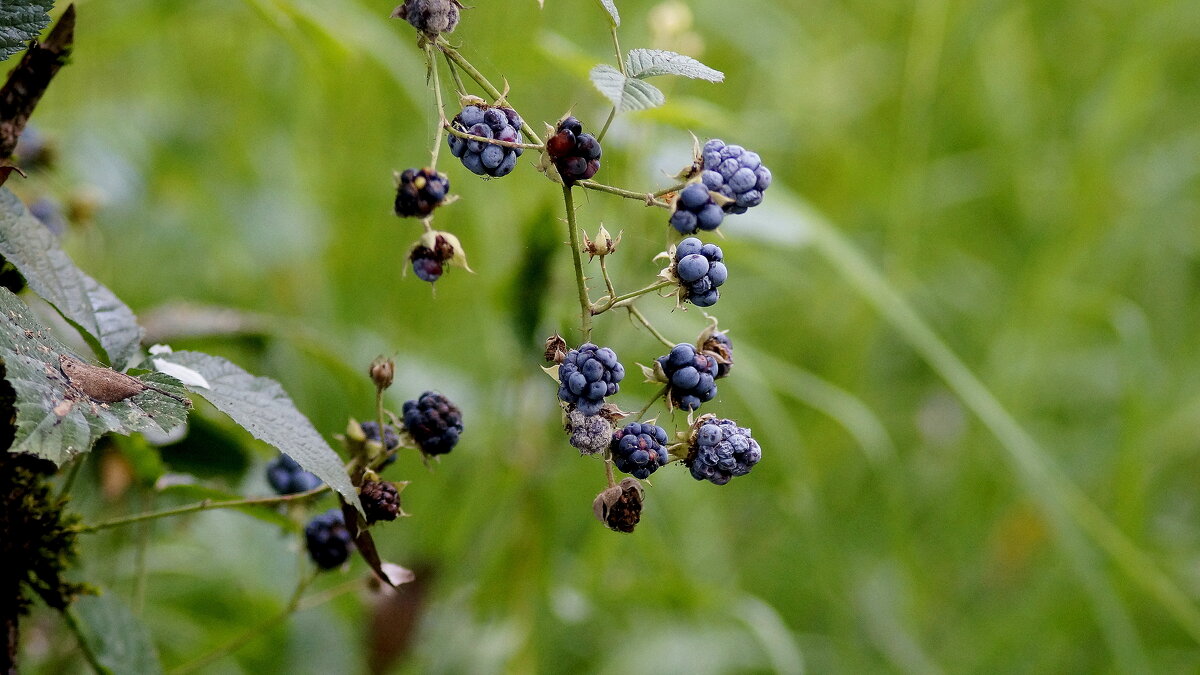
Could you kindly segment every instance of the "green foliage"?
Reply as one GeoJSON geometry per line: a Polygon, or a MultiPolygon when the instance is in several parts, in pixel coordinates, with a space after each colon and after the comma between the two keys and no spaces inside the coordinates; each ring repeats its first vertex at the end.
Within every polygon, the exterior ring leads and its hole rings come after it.
{"type": "Polygon", "coordinates": [[[163,672],[150,632],[144,623],[117,597],[111,591],[100,595],[81,598],[74,606],[86,640],[100,665],[115,675],[155,675],[163,672]]]}
{"type": "Polygon", "coordinates": [[[0,6],[0,61],[23,51],[29,41],[37,37],[50,21],[47,12],[54,6],[54,0],[5,0],[0,6]]]}
{"type": "Polygon", "coordinates": [[[666,99],[662,92],[654,86],[639,79],[628,77],[612,66],[602,64],[594,67],[590,72],[591,81],[604,96],[609,99],[619,112],[625,112],[649,109],[663,105],[666,99]]]}
{"type": "Polygon", "coordinates": [[[626,59],[626,71],[629,77],[643,79],[647,77],[663,75],[676,75],[713,82],[723,82],[724,74],[705,65],[692,57],[665,50],[645,49],[633,49],[628,52],[626,59]]]}

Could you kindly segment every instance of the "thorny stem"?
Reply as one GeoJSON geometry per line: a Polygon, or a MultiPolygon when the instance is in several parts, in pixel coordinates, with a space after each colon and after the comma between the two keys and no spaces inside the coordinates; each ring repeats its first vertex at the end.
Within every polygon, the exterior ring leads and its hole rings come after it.
{"type": "Polygon", "coordinates": [[[465,139],[504,147],[540,150],[545,149],[542,145],[514,142],[488,138],[471,134],[460,130],[453,127],[451,123],[443,117],[443,121],[442,125],[444,130],[455,136],[465,139]]]}
{"type": "Polygon", "coordinates": [[[197,503],[160,511],[144,513],[110,520],[90,525],[79,525],[74,530],[79,533],[91,533],[144,521],[202,511],[247,506],[269,505],[285,503],[302,500],[319,495],[330,489],[326,484],[309,491],[288,495],[220,501],[204,500],[197,503]]]}
{"type": "Polygon", "coordinates": [[[606,262],[607,256],[603,255],[600,258],[600,267],[603,280],[606,286],[607,291],[610,298],[616,296],[616,292],[608,272],[606,262]]]}
{"type": "Polygon", "coordinates": [[[221,646],[211,652],[170,670],[171,675],[180,675],[198,670],[206,666],[220,658],[236,651],[286,619],[295,612],[300,602],[303,592],[314,579],[316,574],[310,573],[302,576],[295,589],[285,609],[280,613],[221,646]]]}
{"type": "MultiPolygon", "coordinates": [[[[496,100],[503,98],[502,93],[451,45],[444,38],[439,36],[436,45],[447,57],[457,65],[489,95],[496,100]]],[[[526,135],[534,141],[540,147],[543,143],[538,134],[523,119],[522,129],[526,135]]]]}
{"type": "Polygon", "coordinates": [[[634,305],[630,304],[625,306],[631,317],[636,319],[657,339],[663,344],[669,348],[674,348],[676,345],[668,339],[652,325],[646,317],[634,306],[634,305]]]}
{"type": "Polygon", "coordinates": [[[590,180],[584,180],[582,181],[577,181],[576,185],[583,188],[607,193],[643,202],[648,206],[657,206],[661,208],[669,208],[669,203],[655,198],[654,194],[646,192],[637,192],[603,184],[590,180]]]}
{"type": "Polygon", "coordinates": [[[443,53],[450,73],[456,87],[456,93],[461,97],[466,95],[467,93],[465,86],[454,63],[447,54],[443,53]]]}
{"type": "Polygon", "coordinates": [[[83,658],[97,675],[103,675],[110,672],[105,666],[101,664],[88,642],[82,630],[74,609],[69,606],[61,612],[65,623],[69,630],[75,636],[83,658]]]}
{"type": "Polygon", "coordinates": [[[605,123],[596,138],[598,142],[602,142],[614,119],[617,113],[617,108],[614,106],[611,110],[607,118],[605,123]]]}
{"type": "MultiPolygon", "coordinates": [[[[431,161],[430,168],[436,171],[436,167],[443,139],[445,124],[445,115],[438,67],[432,46],[426,43],[425,49],[429,66],[432,76],[437,110],[438,126],[431,154],[431,161]]],[[[383,428],[381,425],[381,434],[383,428]]]]}
{"type": "Polygon", "coordinates": [[[582,266],[581,254],[572,189],[569,185],[563,185],[563,193],[567,216],[567,222],[574,266],[578,293],[581,310],[581,322],[582,342],[589,342],[591,337],[592,317],[592,305],[589,298],[582,266]]]}
{"type": "Polygon", "coordinates": [[[664,385],[637,414],[637,419],[640,420],[644,417],[651,407],[661,398],[666,395],[669,385],[664,385]]]}
{"type": "Polygon", "coordinates": [[[652,193],[652,196],[657,197],[661,197],[665,195],[680,191],[681,190],[689,185],[689,183],[681,183],[652,193]]]}
{"type": "Polygon", "coordinates": [[[621,295],[614,297],[610,297],[601,305],[592,307],[591,312],[594,315],[599,315],[625,302],[667,287],[675,285],[675,282],[669,281],[662,281],[647,287],[621,295]]]}

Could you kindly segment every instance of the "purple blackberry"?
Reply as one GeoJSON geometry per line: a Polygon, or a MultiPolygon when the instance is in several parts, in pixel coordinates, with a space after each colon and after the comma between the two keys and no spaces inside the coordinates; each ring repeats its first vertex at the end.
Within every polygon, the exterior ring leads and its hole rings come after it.
{"type": "MultiPolygon", "coordinates": [[[[452,126],[459,131],[484,138],[510,142],[521,142],[522,119],[511,107],[478,105],[466,105],[452,121],[452,126]]],[[[460,159],[466,168],[476,174],[494,177],[503,177],[512,171],[524,148],[513,148],[471,139],[466,139],[450,134],[447,139],[452,154],[460,159]]]]}
{"type": "Polygon", "coordinates": [[[722,140],[714,139],[707,142],[703,149],[701,179],[707,189],[722,195],[731,200],[723,208],[726,213],[740,214],[762,202],[764,191],[771,185],[772,175],[757,154],[736,145],[726,145],[722,140]]]}
{"type": "Polygon", "coordinates": [[[306,525],[305,532],[306,546],[312,560],[323,570],[333,569],[346,562],[353,547],[353,542],[345,524],[342,512],[337,507],[315,517],[306,525]]]}
{"type": "Polygon", "coordinates": [[[368,525],[381,521],[391,521],[396,519],[400,512],[400,503],[399,492],[393,483],[367,480],[361,486],[359,492],[360,499],[368,525]]]}
{"type": "Polygon", "coordinates": [[[625,374],[624,367],[620,364],[614,351],[606,347],[602,348],[590,343],[585,343],[578,348],[569,351],[559,368],[559,377],[560,385],[558,393],[560,400],[577,405],[577,409],[585,415],[597,415],[604,404],[605,397],[616,394],[619,390],[619,384],[625,374]]]}
{"type": "Polygon", "coordinates": [[[718,394],[715,382],[718,370],[718,363],[714,357],[697,351],[693,345],[685,343],[675,345],[669,354],[662,356],[657,359],[668,379],[668,395],[673,405],[682,409],[691,411],[700,407],[702,403],[712,400],[718,394]]]}
{"type": "Polygon", "coordinates": [[[760,460],[762,455],[760,446],[751,436],[751,429],[738,427],[734,421],[709,416],[698,423],[694,443],[685,462],[696,480],[707,480],[718,485],[727,484],[733,477],[747,474],[760,460]]]}
{"type": "Polygon", "coordinates": [[[267,465],[266,474],[268,482],[276,493],[282,495],[301,493],[317,488],[323,483],[317,476],[305,470],[290,457],[285,454],[281,454],[267,465]]]}
{"type": "Polygon", "coordinates": [[[546,143],[546,150],[566,185],[571,185],[578,181],[592,178],[598,172],[602,150],[599,142],[594,136],[582,132],[582,125],[575,117],[567,117],[558,124],[555,135],[551,136],[546,143]]]}
{"type": "Polygon", "coordinates": [[[701,183],[692,183],[678,193],[674,203],[674,208],[669,220],[670,224],[681,234],[693,234],[701,230],[709,231],[714,230],[721,224],[725,213],[713,199],[707,187],[701,183]]]}
{"type": "Polygon", "coordinates": [[[401,173],[394,205],[395,214],[402,217],[427,217],[446,199],[450,186],[447,176],[430,168],[416,169],[410,168],[401,173]]]}
{"type": "Polygon", "coordinates": [[[723,262],[723,254],[720,248],[713,244],[703,244],[698,238],[690,237],[681,241],[676,247],[675,258],[676,275],[680,281],[680,285],[684,290],[683,299],[699,307],[709,307],[715,304],[720,296],[718,289],[727,279],[727,270],[723,262]]]}
{"type": "Polygon", "coordinates": [[[424,455],[440,455],[448,453],[455,447],[464,429],[460,410],[443,395],[436,392],[424,392],[419,399],[407,401],[403,406],[403,420],[405,426],[424,455]]]}
{"type": "Polygon", "coordinates": [[[668,452],[665,447],[667,440],[667,433],[663,428],[652,424],[635,422],[614,431],[610,445],[613,460],[617,469],[640,479],[646,479],[660,467],[668,464],[668,452]]]}
{"type": "Polygon", "coordinates": [[[435,238],[432,246],[418,245],[413,248],[409,255],[414,272],[419,279],[431,283],[436,282],[443,274],[446,263],[454,257],[454,246],[443,236],[439,235],[435,238]]]}
{"type": "Polygon", "coordinates": [[[701,347],[702,351],[714,357],[717,362],[717,371],[715,377],[718,379],[726,377],[730,373],[733,363],[733,345],[727,333],[716,331],[707,339],[701,347]]]}

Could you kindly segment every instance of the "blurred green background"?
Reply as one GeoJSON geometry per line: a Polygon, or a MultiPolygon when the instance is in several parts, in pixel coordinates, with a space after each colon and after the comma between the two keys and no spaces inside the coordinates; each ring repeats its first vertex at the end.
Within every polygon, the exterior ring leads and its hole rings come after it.
{"type": "MultiPolygon", "coordinates": [[[[453,269],[431,290],[403,267],[421,226],[392,216],[393,171],[427,164],[436,118],[412,28],[387,18],[395,0],[80,0],[76,50],[33,118],[59,149],[58,169],[17,185],[25,197],[100,204],[92,221],[63,235],[76,261],[131,305],[158,340],[226,355],[250,371],[279,379],[326,437],[372,412],[366,365],[380,352],[398,358],[391,408],[434,387],[461,404],[468,426],[461,445],[429,472],[409,454],[384,475],[413,481],[403,498],[412,517],[377,529],[382,553],[421,575],[388,610],[416,616],[415,629],[357,589],[303,611],[203,673],[357,673],[382,660],[379,644],[407,640],[390,667],[401,673],[578,672],[1100,673],[1200,671],[1200,353],[1200,5],[1193,0],[640,1],[620,0],[622,46],[677,49],[725,72],[723,85],[659,78],[668,106],[619,118],[607,137],[600,181],[637,190],[661,188],[690,159],[690,134],[756,149],[776,176],[764,206],[721,227],[732,277],[714,313],[736,342],[737,366],[711,410],[752,427],[766,457],[753,473],[718,489],[673,466],[654,475],[642,523],[632,536],[606,531],[590,513],[604,470],[565,443],[552,383],[541,372],[541,339],[557,329],[575,343],[577,316],[560,192],[524,160],[510,178],[484,182],[443,151],[440,165],[462,200],[437,212],[435,226],[460,236],[476,275],[453,269]],[[238,310],[196,319],[197,306],[238,310]]],[[[300,570],[297,538],[243,514],[216,512],[88,537],[80,575],[136,608],[168,668],[207,652],[283,609],[300,570]]],[[[613,56],[603,12],[591,1],[478,2],[451,38],[487,76],[511,84],[510,101],[536,129],[571,109],[593,129],[609,112],[585,73],[613,56]]],[[[165,452],[168,468],[244,494],[268,494],[261,468],[273,453],[202,408],[183,447],[165,452]]],[[[578,194],[581,226],[625,232],[612,268],[619,289],[642,287],[659,269],[650,259],[670,241],[663,211],[599,193],[578,194]]],[[[170,504],[122,478],[147,452],[136,441],[98,449],[73,493],[88,521],[170,504]]],[[[634,374],[662,348],[618,313],[598,318],[595,339],[615,348],[632,373],[615,402],[637,410],[655,390],[634,374]]],[[[72,672],[83,665],[57,616],[43,611],[25,624],[24,661],[29,672],[72,672]]],[[[650,296],[639,305],[671,339],[692,341],[705,320],[650,296]]],[[[367,573],[360,560],[347,572],[324,575],[310,593],[338,592],[367,573]]]]}

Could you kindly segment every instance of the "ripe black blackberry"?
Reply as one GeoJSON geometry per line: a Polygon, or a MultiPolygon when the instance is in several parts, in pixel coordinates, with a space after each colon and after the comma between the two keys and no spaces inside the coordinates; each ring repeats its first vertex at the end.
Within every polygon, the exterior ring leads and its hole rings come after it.
{"type": "Polygon", "coordinates": [[[455,447],[464,428],[460,410],[442,394],[430,391],[422,394],[419,399],[407,401],[403,406],[403,420],[405,426],[424,455],[440,455],[448,453],[455,447]]]}
{"type": "Polygon", "coordinates": [[[717,363],[717,371],[715,377],[718,379],[726,377],[730,372],[733,364],[733,346],[731,340],[725,332],[715,331],[701,346],[702,351],[714,357],[717,363]]]}
{"type": "Polygon", "coordinates": [[[718,394],[715,381],[718,370],[718,363],[714,357],[697,351],[693,345],[685,343],[679,343],[669,353],[657,359],[668,379],[668,396],[673,405],[685,410],[691,411],[700,407],[702,403],[712,400],[718,394]]]}
{"type": "Polygon", "coordinates": [[[675,255],[675,273],[683,290],[683,299],[699,307],[708,307],[714,305],[720,297],[718,287],[726,282],[728,274],[727,269],[723,262],[723,251],[715,244],[703,244],[698,238],[690,237],[684,239],[677,245],[675,255]]]}
{"type": "Polygon", "coordinates": [[[567,117],[557,125],[556,133],[546,141],[546,151],[566,185],[571,185],[578,181],[592,178],[598,172],[602,150],[599,142],[593,135],[582,132],[582,124],[574,117],[567,117]]]}
{"type": "Polygon", "coordinates": [[[314,517],[306,526],[305,531],[306,546],[311,559],[323,570],[333,569],[346,562],[353,547],[353,542],[345,524],[344,518],[340,509],[334,508],[314,517]]]}
{"type": "Polygon", "coordinates": [[[450,186],[447,176],[430,168],[415,169],[409,168],[400,174],[394,206],[395,213],[402,217],[425,217],[430,215],[436,207],[442,204],[448,194],[450,186]]]}
{"type": "Polygon", "coordinates": [[[640,479],[646,479],[660,467],[668,464],[668,452],[665,446],[668,440],[667,433],[663,428],[653,424],[635,422],[613,431],[610,449],[616,469],[640,479]]]}
{"type": "MultiPolygon", "coordinates": [[[[452,126],[459,131],[483,138],[516,143],[521,142],[522,120],[514,109],[502,106],[489,106],[481,102],[463,107],[461,111],[452,121],[452,126]]],[[[508,147],[483,141],[465,139],[451,134],[446,138],[452,154],[460,159],[466,168],[476,174],[502,178],[512,171],[523,152],[523,148],[508,147]]]]}
{"type": "Polygon", "coordinates": [[[575,404],[576,408],[585,415],[597,415],[604,404],[605,397],[613,395],[619,391],[619,384],[625,374],[624,367],[620,364],[614,351],[606,347],[602,348],[590,343],[585,343],[578,348],[569,351],[559,368],[559,399],[568,403],[575,404]]]}
{"type": "Polygon", "coordinates": [[[393,483],[366,480],[360,488],[360,499],[368,525],[381,521],[391,521],[396,519],[400,512],[400,503],[399,492],[393,483]]]}
{"type": "Polygon", "coordinates": [[[706,188],[731,200],[723,208],[726,213],[740,214],[762,202],[764,191],[771,185],[772,175],[757,154],[736,145],[727,145],[719,139],[712,139],[704,147],[702,153],[702,168],[701,179],[706,188]]]}
{"type": "Polygon", "coordinates": [[[718,419],[714,416],[706,416],[697,422],[694,442],[684,463],[688,466],[693,477],[698,480],[707,480],[718,485],[724,485],[734,477],[747,474],[762,459],[761,447],[751,436],[750,429],[737,426],[734,421],[727,419],[718,419]]]}
{"type": "Polygon", "coordinates": [[[281,454],[267,465],[266,474],[268,482],[276,493],[282,495],[301,493],[317,488],[323,483],[317,476],[305,470],[294,460],[286,454],[281,454]]]}
{"type": "Polygon", "coordinates": [[[716,229],[723,222],[724,211],[713,199],[707,187],[702,183],[692,183],[679,192],[674,201],[673,211],[668,222],[681,234],[693,234],[701,230],[710,231],[716,229]]]}
{"type": "Polygon", "coordinates": [[[457,25],[460,17],[459,10],[465,7],[457,0],[406,0],[403,4],[397,7],[390,16],[398,18],[408,21],[414,28],[431,38],[435,38],[439,34],[452,32],[457,25]]]}

